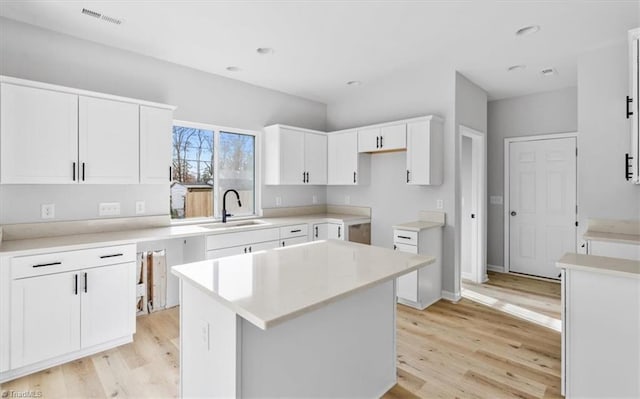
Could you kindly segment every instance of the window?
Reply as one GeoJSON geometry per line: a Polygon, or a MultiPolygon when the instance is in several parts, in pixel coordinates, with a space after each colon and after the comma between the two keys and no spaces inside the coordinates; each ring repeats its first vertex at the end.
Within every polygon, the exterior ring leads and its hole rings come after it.
{"type": "Polygon", "coordinates": [[[196,218],[221,218],[223,193],[229,189],[234,189],[239,193],[242,206],[238,206],[234,193],[227,195],[227,211],[235,216],[247,216],[255,214],[255,171],[256,159],[255,154],[256,138],[255,133],[238,129],[220,128],[215,126],[179,121],[175,121],[173,129],[173,164],[170,197],[171,216],[175,219],[196,218]]]}

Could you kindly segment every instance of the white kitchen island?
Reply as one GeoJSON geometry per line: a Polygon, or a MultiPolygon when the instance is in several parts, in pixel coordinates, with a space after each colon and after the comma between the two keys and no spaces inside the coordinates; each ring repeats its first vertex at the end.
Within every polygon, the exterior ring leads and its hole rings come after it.
{"type": "Polygon", "coordinates": [[[180,330],[180,391],[182,397],[252,398],[276,397],[317,398],[362,398],[379,397],[396,383],[395,303],[395,278],[434,262],[434,257],[396,252],[388,249],[335,240],[327,240],[266,251],[187,264],[173,267],[172,272],[180,278],[181,295],[180,330]]]}

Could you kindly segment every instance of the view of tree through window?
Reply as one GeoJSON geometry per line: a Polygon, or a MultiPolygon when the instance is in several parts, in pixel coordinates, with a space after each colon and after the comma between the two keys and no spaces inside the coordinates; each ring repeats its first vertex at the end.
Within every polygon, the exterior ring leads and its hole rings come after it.
{"type": "Polygon", "coordinates": [[[235,215],[251,215],[255,213],[255,137],[250,134],[244,134],[190,126],[175,125],[173,129],[173,162],[170,204],[172,218],[220,217],[222,210],[222,195],[228,189],[236,189],[240,195],[242,207],[238,207],[235,197],[230,194],[227,203],[227,211],[235,215]]]}

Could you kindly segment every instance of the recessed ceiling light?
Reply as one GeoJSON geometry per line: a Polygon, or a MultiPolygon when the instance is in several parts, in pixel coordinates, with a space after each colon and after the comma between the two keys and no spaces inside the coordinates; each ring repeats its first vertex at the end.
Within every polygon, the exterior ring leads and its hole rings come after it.
{"type": "Polygon", "coordinates": [[[544,76],[551,76],[557,74],[557,71],[553,68],[546,68],[541,70],[541,74],[544,76]]]}
{"type": "Polygon", "coordinates": [[[230,66],[226,67],[226,70],[232,72],[238,72],[242,70],[242,69],[236,66],[230,66]]]}
{"type": "Polygon", "coordinates": [[[358,86],[362,84],[362,82],[360,81],[355,80],[351,81],[348,81],[346,84],[350,86],[358,86]]]}
{"type": "Polygon", "coordinates": [[[510,71],[522,70],[526,68],[526,65],[519,64],[517,65],[513,65],[508,67],[507,70],[510,71]]]}
{"type": "Polygon", "coordinates": [[[261,55],[267,55],[275,53],[273,48],[264,47],[260,47],[256,49],[256,52],[261,55]]]}
{"type": "Polygon", "coordinates": [[[523,36],[533,34],[539,31],[541,26],[537,25],[532,25],[530,26],[526,26],[521,28],[516,31],[516,35],[519,36],[523,36]]]}

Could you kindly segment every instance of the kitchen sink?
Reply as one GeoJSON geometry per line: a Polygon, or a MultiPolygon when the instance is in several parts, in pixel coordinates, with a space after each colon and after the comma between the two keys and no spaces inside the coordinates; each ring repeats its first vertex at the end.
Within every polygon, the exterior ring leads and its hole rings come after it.
{"type": "Polygon", "coordinates": [[[224,223],[216,223],[201,225],[199,226],[201,227],[213,230],[234,228],[256,226],[267,225],[271,223],[259,220],[243,220],[241,221],[230,222],[224,223]]]}

